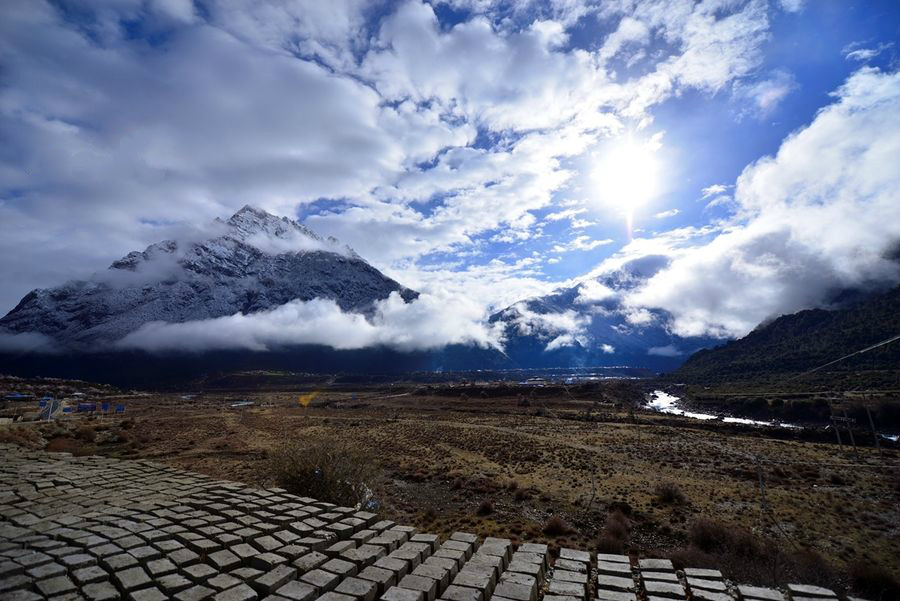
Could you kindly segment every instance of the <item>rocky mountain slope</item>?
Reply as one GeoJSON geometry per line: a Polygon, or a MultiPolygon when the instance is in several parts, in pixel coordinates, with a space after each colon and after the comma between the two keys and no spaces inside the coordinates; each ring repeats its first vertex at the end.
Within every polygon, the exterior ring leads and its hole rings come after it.
{"type": "MultiPolygon", "coordinates": [[[[768,377],[773,374],[802,372],[825,364],[900,334],[900,285],[888,291],[864,297],[842,308],[834,310],[813,309],[782,316],[767,324],[762,325],[743,338],[715,348],[699,351],[688,359],[671,377],[679,381],[712,383],[740,379],[768,377]]],[[[829,367],[829,371],[882,370],[900,371],[900,340],[847,359],[829,367]]]]}
{"type": "Polygon", "coordinates": [[[383,299],[396,290],[407,302],[418,295],[387,277],[336,240],[323,238],[299,223],[246,206],[226,221],[217,220],[209,237],[191,242],[164,241],[150,246],[142,252],[133,252],[112,264],[108,270],[87,281],[72,281],[54,288],[33,290],[0,321],[0,330],[13,333],[36,332],[50,337],[65,348],[87,350],[116,341],[150,321],[183,322],[270,309],[296,299],[332,298],[344,311],[368,312],[376,300],[383,299]]]}

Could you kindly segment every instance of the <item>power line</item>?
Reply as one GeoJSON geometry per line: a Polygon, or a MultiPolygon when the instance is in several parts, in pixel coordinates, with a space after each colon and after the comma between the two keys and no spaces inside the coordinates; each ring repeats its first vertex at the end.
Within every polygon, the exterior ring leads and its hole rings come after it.
{"type": "Polygon", "coordinates": [[[834,364],[850,357],[870,351],[895,341],[900,340],[900,334],[899,334],[892,337],[860,350],[854,352],[812,369],[792,377],[786,381],[790,381],[809,374],[834,364]]]}

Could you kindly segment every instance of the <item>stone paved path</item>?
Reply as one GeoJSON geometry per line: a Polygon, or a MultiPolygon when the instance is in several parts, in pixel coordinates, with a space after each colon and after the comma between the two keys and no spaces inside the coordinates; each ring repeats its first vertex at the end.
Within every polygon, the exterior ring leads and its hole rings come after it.
{"type": "Polygon", "coordinates": [[[0,600],[9,601],[40,599],[136,600],[307,601],[665,601],[696,599],[700,601],[832,601],[838,598],[831,590],[791,584],[786,591],[732,585],[717,570],[691,569],[676,572],[668,559],[641,559],[635,563],[627,557],[564,548],[553,562],[545,544],[512,544],[510,540],[455,533],[447,540],[384,520],[374,514],[292,495],[281,489],[256,489],[144,461],[127,461],[30,451],[0,444],[0,600]]]}

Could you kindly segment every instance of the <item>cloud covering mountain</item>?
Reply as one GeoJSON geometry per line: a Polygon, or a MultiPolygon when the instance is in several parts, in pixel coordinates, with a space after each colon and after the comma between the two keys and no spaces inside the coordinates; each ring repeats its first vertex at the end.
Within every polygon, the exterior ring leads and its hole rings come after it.
{"type": "MultiPolygon", "coordinates": [[[[267,348],[292,340],[323,341],[313,322],[331,323],[337,344],[410,346],[414,331],[425,348],[464,341],[492,347],[515,331],[495,328],[488,317],[518,305],[517,329],[542,321],[540,348],[575,349],[597,319],[593,304],[574,301],[604,294],[602,278],[643,257],[665,257],[665,267],[634,288],[614,291],[619,316],[631,325],[648,316],[665,320],[655,356],[671,355],[682,347],[661,335],[683,338],[739,336],[771,316],[828,303],[835,289],[876,288],[898,280],[894,250],[900,237],[897,63],[894,24],[900,16],[896,3],[857,5],[768,0],[662,0],[598,2],[591,0],[408,0],[378,4],[364,1],[126,0],[115,2],[33,0],[7,3],[0,25],[0,274],[0,313],[10,309],[30,290],[50,288],[71,279],[125,289],[178,272],[184,248],[222,235],[203,225],[249,204],[299,221],[323,236],[289,233],[244,241],[263,255],[322,251],[353,263],[359,258],[328,242],[331,235],[358,250],[372,269],[421,293],[417,302],[399,302],[385,287],[365,310],[326,294],[273,299],[244,312],[239,302],[210,314],[134,318],[147,329],[129,328],[129,345],[161,349],[175,346],[267,348]],[[531,303],[566,290],[578,290],[557,314],[535,311],[531,303]],[[91,280],[96,268],[143,247],[138,269],[116,268],[91,280]],[[631,164],[609,160],[631,146],[648,150],[631,164]],[[158,240],[178,240],[177,252],[155,244],[158,240]],[[628,195],[638,187],[646,192],[639,203],[628,195]]],[[[41,335],[18,333],[5,344],[21,348],[47,347],[41,335]]]]}
{"type": "Polygon", "coordinates": [[[72,281],[54,288],[33,290],[0,323],[0,345],[6,351],[69,351],[98,352],[112,349],[160,351],[201,351],[226,349],[269,350],[290,345],[319,344],[342,350],[384,345],[406,351],[436,348],[455,343],[497,347],[496,337],[480,319],[483,308],[455,300],[422,296],[386,277],[335,239],[325,239],[298,223],[247,206],[227,220],[212,223],[211,237],[190,242],[171,240],[152,245],[144,251],[130,253],[88,281],[72,281]]]}

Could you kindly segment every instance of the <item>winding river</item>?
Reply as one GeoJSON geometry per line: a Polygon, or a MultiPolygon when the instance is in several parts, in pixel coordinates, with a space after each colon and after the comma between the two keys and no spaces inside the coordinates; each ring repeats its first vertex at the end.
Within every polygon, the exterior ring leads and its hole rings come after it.
{"type": "Polygon", "coordinates": [[[700,420],[719,420],[725,423],[772,427],[793,428],[800,428],[800,426],[784,422],[754,420],[745,418],[693,412],[685,410],[680,407],[680,398],[657,389],[648,396],[647,408],[663,413],[682,416],[700,420]]]}

